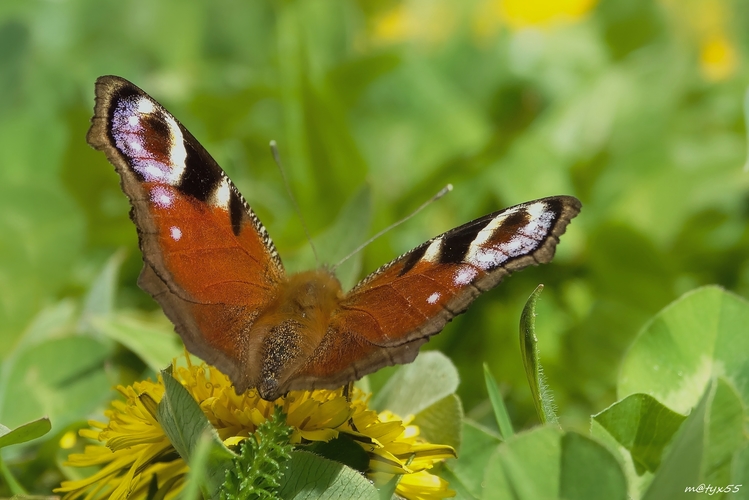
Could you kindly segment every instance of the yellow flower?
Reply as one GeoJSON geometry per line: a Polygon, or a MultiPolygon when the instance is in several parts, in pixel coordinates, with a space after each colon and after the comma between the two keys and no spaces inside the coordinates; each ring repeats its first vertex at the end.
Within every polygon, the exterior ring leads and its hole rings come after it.
{"type": "Polygon", "coordinates": [[[596,0],[503,0],[501,4],[502,17],[511,28],[522,28],[528,26],[542,26],[565,20],[576,20],[587,14],[596,5],[596,0]]]}
{"type": "Polygon", "coordinates": [[[700,53],[700,66],[703,73],[708,80],[715,81],[724,80],[733,74],[737,65],[737,58],[734,46],[725,35],[719,34],[708,38],[703,42],[700,53]]]}
{"type": "Polygon", "coordinates": [[[669,9],[679,33],[682,32],[690,42],[694,42],[698,45],[699,53],[699,68],[704,77],[709,81],[714,82],[725,80],[734,75],[741,61],[736,41],[731,29],[735,15],[735,10],[727,0],[718,0],[695,2],[685,2],[681,0],[661,0],[669,9]]]}
{"type": "Polygon", "coordinates": [[[433,0],[426,2],[413,2],[399,3],[373,20],[372,36],[375,41],[385,43],[398,43],[406,41],[416,41],[428,46],[433,46],[445,41],[456,30],[458,13],[455,5],[450,2],[433,0]]]}
{"type": "Polygon", "coordinates": [[[530,27],[541,28],[552,26],[559,23],[578,20],[584,17],[595,7],[597,0],[483,0],[478,3],[473,16],[473,31],[479,40],[486,40],[492,37],[504,26],[517,30],[530,27]]]}
{"type": "MultiPolygon", "coordinates": [[[[419,437],[419,428],[387,412],[379,414],[367,407],[368,395],[354,388],[349,401],[340,390],[295,391],[273,402],[263,401],[253,389],[237,396],[227,377],[213,367],[202,364],[194,366],[188,359],[186,368],[174,366],[173,374],[194,398],[226,446],[235,446],[250,435],[272,415],[276,406],[281,406],[292,431],[289,443],[296,444],[330,440],[342,434],[349,435],[366,450],[370,457],[368,476],[378,484],[383,484],[395,475],[403,475],[395,493],[407,499],[438,499],[455,495],[445,481],[427,472],[436,463],[456,454],[450,446],[429,444],[419,437]]],[[[70,454],[67,465],[79,467],[102,466],[100,470],[86,479],[63,482],[56,492],[65,494],[64,499],[131,499],[146,498],[149,486],[155,477],[159,487],[170,486],[170,491],[166,498],[174,498],[184,485],[188,467],[172,446],[156,418],[153,403],[160,401],[165,391],[161,378],[156,383],[148,380],[116,388],[126,400],[112,402],[112,408],[105,413],[109,423],[89,422],[92,428],[80,431],[80,435],[106,444],[87,446],[84,453],[70,454]]]]}

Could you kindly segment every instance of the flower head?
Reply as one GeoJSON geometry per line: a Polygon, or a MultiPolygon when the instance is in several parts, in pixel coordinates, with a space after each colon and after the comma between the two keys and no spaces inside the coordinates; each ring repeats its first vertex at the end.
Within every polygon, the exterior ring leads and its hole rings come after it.
{"type": "MultiPolygon", "coordinates": [[[[254,433],[258,426],[270,418],[276,407],[281,407],[292,430],[289,443],[296,445],[329,440],[346,434],[365,449],[370,458],[367,474],[377,484],[382,484],[396,475],[402,475],[395,492],[406,499],[434,499],[454,496],[445,481],[429,473],[428,469],[442,459],[455,456],[455,451],[450,446],[429,444],[419,437],[419,428],[388,412],[378,414],[367,406],[368,396],[358,389],[353,390],[349,399],[339,390],[294,391],[273,402],[264,401],[254,389],[237,396],[227,377],[213,367],[204,364],[194,365],[188,359],[186,367],[174,367],[173,374],[194,398],[226,446],[235,447],[254,433]]],[[[104,413],[109,422],[89,421],[91,428],[80,431],[80,435],[105,444],[86,446],[84,453],[70,454],[67,465],[82,467],[103,466],[99,471],[84,479],[63,482],[56,492],[65,494],[64,499],[145,498],[154,479],[159,487],[170,486],[168,498],[174,498],[183,486],[189,466],[177,453],[157,420],[154,402],[159,402],[165,393],[161,377],[156,382],[148,380],[116,388],[126,400],[113,402],[111,409],[104,413]]]]}

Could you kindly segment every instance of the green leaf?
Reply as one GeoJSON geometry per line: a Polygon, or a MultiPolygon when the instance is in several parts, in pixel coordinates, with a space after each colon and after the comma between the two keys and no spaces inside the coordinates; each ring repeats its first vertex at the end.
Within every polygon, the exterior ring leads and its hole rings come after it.
{"type": "MultiPolygon", "coordinates": [[[[45,303],[53,298],[69,277],[72,265],[81,249],[84,236],[84,221],[79,209],[57,179],[46,177],[39,172],[40,164],[27,162],[29,158],[8,158],[9,150],[4,149],[1,162],[5,167],[0,177],[0,232],[4,236],[0,249],[0,307],[0,352],[7,352],[16,340],[25,326],[45,303]],[[11,168],[18,169],[19,176],[7,177],[11,168]],[[35,176],[20,181],[31,171],[35,172],[35,176]]],[[[47,138],[46,147],[38,149],[45,157],[63,145],[60,135],[65,126],[53,120],[48,121],[40,116],[29,114],[21,120],[26,124],[8,120],[7,115],[0,120],[0,143],[10,148],[17,149],[19,141],[31,141],[34,134],[27,132],[23,138],[11,133],[14,139],[4,133],[27,125],[47,138]]]]}
{"type": "Polygon", "coordinates": [[[706,416],[705,428],[704,455],[701,468],[703,481],[710,484],[728,484],[731,480],[731,463],[735,455],[739,453],[742,447],[747,445],[749,441],[744,431],[744,423],[747,418],[743,405],[735,388],[723,378],[719,377],[715,382],[710,396],[708,412],[706,416]]]}
{"type": "MultiPolygon", "coordinates": [[[[0,424],[0,448],[13,445],[27,442],[38,438],[48,433],[51,428],[50,419],[43,417],[38,419],[24,424],[12,430],[0,424]]],[[[14,476],[3,460],[0,453],[0,479],[4,480],[0,484],[4,483],[15,498],[22,498],[27,492],[23,486],[14,476]]]]}
{"type": "Polygon", "coordinates": [[[420,430],[420,435],[429,442],[436,444],[445,444],[451,446],[456,450],[460,447],[462,438],[463,418],[464,417],[462,404],[460,398],[455,394],[451,394],[429,406],[415,415],[413,424],[419,426],[420,430]]]}
{"type": "Polygon", "coordinates": [[[612,500],[627,499],[627,485],[626,478],[616,458],[601,444],[589,438],[574,432],[568,432],[562,438],[561,477],[559,497],[565,499],[594,500],[603,498],[612,500]]]}
{"type": "Polygon", "coordinates": [[[288,465],[285,477],[286,478],[279,491],[279,496],[285,500],[329,500],[349,498],[378,500],[378,493],[369,481],[356,471],[341,464],[304,451],[294,451],[288,465]]]}
{"type": "Polygon", "coordinates": [[[184,352],[184,348],[178,336],[174,333],[172,328],[136,317],[130,314],[118,312],[104,317],[96,317],[91,319],[91,323],[94,328],[108,337],[120,343],[136,354],[140,358],[152,369],[157,372],[170,364],[173,359],[184,352]]]}
{"type": "Polygon", "coordinates": [[[24,488],[13,475],[8,467],[0,455],[0,478],[2,478],[7,486],[8,490],[14,495],[13,499],[20,495],[24,495],[28,492],[24,488]]]}
{"type": "Polygon", "coordinates": [[[642,495],[642,500],[665,500],[685,498],[685,488],[689,486],[697,487],[700,483],[700,471],[702,458],[704,451],[705,418],[707,413],[709,395],[707,391],[695,409],[694,408],[678,432],[669,450],[646,492],[642,495]]]}
{"type": "Polygon", "coordinates": [[[496,499],[535,500],[540,498],[553,499],[597,500],[602,498],[614,500],[627,500],[627,486],[624,474],[617,460],[606,447],[594,440],[574,432],[565,433],[554,426],[546,426],[515,435],[497,448],[485,470],[484,483],[484,500],[496,499]]]}
{"type": "Polygon", "coordinates": [[[591,418],[597,422],[623,447],[629,451],[639,475],[646,471],[653,472],[658,468],[664,449],[680,426],[687,417],[672,411],[650,396],[643,394],[633,394],[609,407],[591,418]]]}
{"type": "Polygon", "coordinates": [[[511,422],[501,394],[494,378],[489,371],[488,365],[484,362],[484,374],[487,390],[502,439],[505,440],[514,434],[514,430],[511,422]]]}
{"type": "Polygon", "coordinates": [[[372,406],[380,411],[387,409],[403,417],[417,414],[433,404],[456,391],[459,383],[459,377],[457,371],[451,361],[443,354],[437,351],[427,351],[419,354],[413,363],[400,367],[373,399],[372,406]]]}
{"type": "Polygon", "coordinates": [[[41,310],[26,328],[11,349],[5,353],[3,361],[0,365],[0,408],[2,408],[12,373],[19,357],[26,349],[42,343],[50,338],[62,336],[70,333],[75,322],[76,304],[71,300],[63,300],[41,310]]]}
{"type": "Polygon", "coordinates": [[[545,380],[539,358],[538,343],[535,333],[535,311],[536,303],[543,289],[543,285],[538,285],[529,298],[522,312],[520,322],[520,342],[521,354],[527,378],[536,410],[541,423],[558,423],[552,395],[545,380]]]}
{"type": "Polygon", "coordinates": [[[49,418],[43,417],[19,426],[12,430],[0,424],[0,448],[29,441],[35,439],[44,435],[51,430],[51,424],[49,418]]]}
{"type": "Polygon", "coordinates": [[[68,336],[49,340],[27,347],[17,357],[5,377],[5,391],[0,402],[0,420],[12,427],[34,419],[40,415],[47,415],[55,428],[61,428],[98,408],[111,394],[111,383],[104,369],[110,354],[110,348],[91,338],[80,336],[68,336]]]}
{"type": "Polygon", "coordinates": [[[462,440],[457,459],[446,460],[445,470],[440,474],[450,482],[450,487],[468,496],[475,498],[482,498],[484,489],[482,484],[484,480],[484,471],[497,446],[501,441],[499,437],[486,429],[466,418],[463,425],[462,440]]]}
{"type": "Polygon", "coordinates": [[[119,272],[125,259],[126,253],[123,249],[116,252],[110,257],[101,271],[94,281],[85,297],[80,322],[84,329],[88,326],[87,323],[92,317],[101,316],[106,316],[112,313],[114,309],[119,272]]]}
{"type": "Polygon", "coordinates": [[[484,480],[484,499],[512,498],[518,500],[528,500],[542,498],[558,498],[561,476],[561,463],[560,465],[562,431],[555,427],[539,427],[529,432],[519,433],[495,449],[485,469],[484,480]]]}
{"type": "Polygon", "coordinates": [[[401,481],[402,477],[401,475],[394,475],[387,483],[377,488],[379,500],[391,500],[395,496],[395,492],[400,481],[401,481]]]}
{"type": "Polygon", "coordinates": [[[226,469],[232,467],[234,455],[220,440],[217,433],[201,410],[197,403],[189,393],[171,374],[169,370],[163,370],[161,374],[164,382],[165,391],[162,399],[159,403],[157,413],[159,423],[175,449],[186,462],[190,465],[204,435],[210,438],[210,452],[206,461],[204,483],[199,485],[204,494],[211,498],[216,497],[223,482],[226,469]]]}
{"type": "Polygon", "coordinates": [[[696,405],[713,375],[720,375],[729,379],[739,391],[739,396],[745,404],[749,403],[749,359],[746,355],[749,350],[749,337],[746,333],[746,326],[749,322],[749,305],[745,300],[718,287],[712,286],[698,289],[683,296],[661,311],[643,328],[624,359],[619,377],[618,392],[620,398],[635,393],[647,393],[675,411],[685,413],[696,405]]]}
{"type": "Polygon", "coordinates": [[[690,414],[676,435],[659,470],[655,474],[643,500],[682,498],[686,487],[696,487],[703,483],[717,485],[735,484],[740,475],[735,472],[734,467],[736,462],[741,460],[742,453],[748,443],[743,431],[744,413],[743,406],[734,388],[723,379],[719,378],[711,383],[697,406],[690,414]]]}
{"type": "MultiPolygon", "coordinates": [[[[735,495],[737,499],[745,500],[749,498],[749,490],[745,485],[749,484],[749,445],[745,445],[740,451],[735,454],[732,467],[731,481],[733,485],[741,484],[744,489],[740,495],[735,495]]],[[[741,489],[740,487],[738,491],[733,491],[733,493],[738,493],[741,489]]],[[[732,496],[730,500],[734,500],[732,496]]]]}
{"type": "Polygon", "coordinates": [[[201,490],[203,485],[210,484],[211,479],[208,475],[209,469],[209,459],[215,444],[214,440],[209,433],[205,432],[201,434],[191,459],[189,470],[185,487],[182,493],[183,500],[202,500],[201,490]]]}

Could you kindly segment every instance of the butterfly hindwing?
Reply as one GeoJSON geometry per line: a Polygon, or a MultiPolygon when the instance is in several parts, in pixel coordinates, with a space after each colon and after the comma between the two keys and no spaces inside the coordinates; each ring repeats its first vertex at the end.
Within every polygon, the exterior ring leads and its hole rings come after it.
{"type": "Polygon", "coordinates": [[[283,267],[273,244],[262,225],[224,172],[202,146],[168,111],[135,85],[119,77],[106,76],[97,79],[95,115],[87,139],[92,146],[105,152],[121,177],[121,187],[132,203],[131,217],[137,227],[145,266],[138,283],[158,301],[183,337],[189,349],[229,374],[241,374],[241,365],[246,361],[246,344],[237,331],[254,318],[272,298],[274,288],[284,275],[283,267]]]}
{"type": "Polygon", "coordinates": [[[409,362],[414,359],[421,344],[443,329],[446,323],[465,310],[476,297],[497,285],[504,277],[529,265],[549,262],[553,257],[559,238],[572,218],[578,215],[581,205],[575,197],[557,196],[525,203],[482,217],[432,239],[377,270],[351,290],[333,313],[324,343],[329,343],[313,359],[299,379],[328,381],[335,372],[346,371],[337,379],[338,384],[358,378],[383,366],[409,362]],[[352,366],[341,366],[337,361],[343,352],[352,366]]]}

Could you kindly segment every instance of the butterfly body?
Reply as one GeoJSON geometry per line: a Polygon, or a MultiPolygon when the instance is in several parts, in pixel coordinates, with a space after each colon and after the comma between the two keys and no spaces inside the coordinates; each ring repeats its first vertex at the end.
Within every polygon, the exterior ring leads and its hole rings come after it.
{"type": "Polygon", "coordinates": [[[327,268],[287,275],[275,247],[262,224],[226,174],[200,144],[168,111],[135,85],[119,77],[107,76],[97,79],[95,113],[87,139],[92,146],[105,152],[121,178],[121,185],[132,206],[131,217],[137,227],[144,265],[138,284],[160,304],[189,350],[229,375],[238,393],[254,387],[264,399],[272,400],[293,389],[336,388],[384,366],[413,361],[420,346],[466,308],[480,294],[497,285],[503,277],[526,266],[551,261],[559,237],[580,208],[579,200],[568,196],[546,197],[487,215],[434,238],[378,269],[345,294],[338,280],[327,268]]]}

